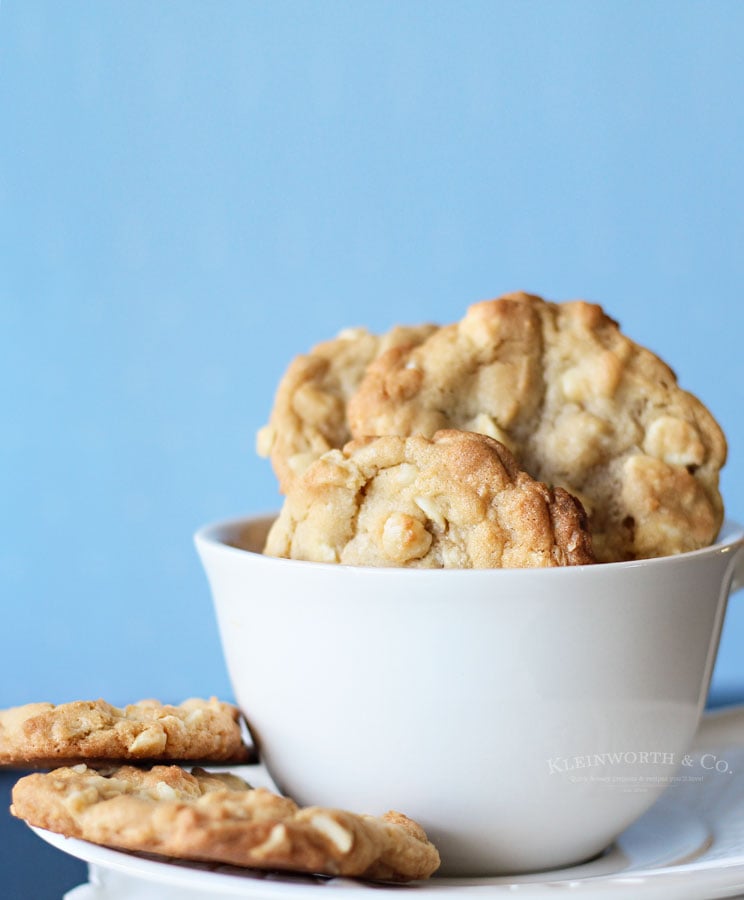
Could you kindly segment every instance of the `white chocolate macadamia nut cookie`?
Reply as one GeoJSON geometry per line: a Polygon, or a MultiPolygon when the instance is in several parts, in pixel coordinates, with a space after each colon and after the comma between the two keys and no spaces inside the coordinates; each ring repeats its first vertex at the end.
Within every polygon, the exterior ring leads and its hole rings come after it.
{"type": "Polygon", "coordinates": [[[431,440],[419,434],[406,438],[387,436],[352,441],[341,450],[331,450],[310,466],[287,494],[282,512],[269,533],[265,553],[278,557],[355,565],[436,568],[546,567],[592,563],[594,559],[582,505],[559,487],[553,491],[520,470],[510,452],[497,441],[480,434],[451,430],[437,432],[431,440]]]}
{"type": "Polygon", "coordinates": [[[308,354],[298,356],[293,360],[279,383],[269,423],[259,430],[256,444],[259,455],[270,458],[282,492],[286,493],[296,477],[302,474],[309,464],[329,449],[342,447],[351,437],[346,410],[348,399],[356,389],[369,363],[387,350],[400,346],[416,346],[437,328],[433,325],[397,326],[384,335],[378,336],[362,328],[346,329],[333,339],[317,345],[308,354]]]}
{"type": "Polygon", "coordinates": [[[131,760],[144,761],[158,759],[221,762],[246,762],[249,754],[241,733],[239,709],[214,698],[207,700],[192,698],[177,706],[165,705],[155,700],[145,700],[123,707],[115,707],[103,700],[70,702],[65,704],[37,703],[0,710],[0,765],[27,766],[52,766],[81,761],[131,760]]]}
{"type": "Polygon", "coordinates": [[[439,867],[439,855],[418,823],[395,811],[376,817],[317,807],[299,808],[293,801],[262,788],[253,789],[239,777],[226,773],[212,774],[197,768],[190,773],[177,766],[155,766],[149,770],[126,766],[98,773],[83,765],[22,777],[14,788],[11,812],[31,825],[108,846],[187,859],[226,863],[239,866],[404,881],[429,877],[439,867]]]}
{"type": "Polygon", "coordinates": [[[510,448],[524,469],[541,482],[562,487],[581,500],[588,513],[596,557],[602,562],[669,555],[712,544],[723,520],[723,504],[718,488],[719,471],[726,459],[726,443],[721,429],[702,403],[678,386],[674,373],[653,353],[629,340],[599,306],[577,301],[558,304],[518,292],[471,306],[461,322],[438,329],[417,345],[392,348],[372,363],[347,408],[353,436],[433,434],[439,429],[452,428],[489,434],[510,448]]]}

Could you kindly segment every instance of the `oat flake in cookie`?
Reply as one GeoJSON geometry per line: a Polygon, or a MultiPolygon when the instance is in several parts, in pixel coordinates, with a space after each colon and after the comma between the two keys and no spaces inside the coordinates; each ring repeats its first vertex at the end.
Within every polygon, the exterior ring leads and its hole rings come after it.
{"type": "Polygon", "coordinates": [[[259,455],[269,457],[280,484],[281,491],[285,494],[311,462],[328,450],[343,446],[351,437],[347,419],[347,402],[363,377],[366,367],[377,357],[391,348],[415,346],[437,329],[435,325],[397,326],[380,337],[362,328],[346,329],[336,338],[317,345],[307,354],[298,356],[293,360],[280,381],[269,423],[260,430],[256,440],[259,455]]]}
{"type": "Polygon", "coordinates": [[[347,409],[353,436],[421,433],[429,436],[445,427],[485,433],[505,443],[532,476],[553,486],[559,485],[581,499],[589,515],[595,551],[600,562],[668,555],[707,546],[714,541],[723,519],[723,504],[718,488],[719,471],[726,459],[726,444],[722,431],[704,404],[678,386],[674,373],[655,355],[626,337],[600,307],[580,301],[557,304],[521,292],[471,306],[461,322],[441,328],[416,347],[393,348],[372,363],[347,409]]]}
{"type": "Polygon", "coordinates": [[[352,441],[341,450],[330,451],[313,463],[288,494],[282,512],[269,533],[265,552],[271,556],[355,565],[446,568],[543,567],[592,563],[594,559],[582,504],[559,487],[553,491],[520,470],[511,453],[497,441],[480,434],[451,430],[438,432],[431,440],[418,434],[408,438],[389,436],[352,441]]]}
{"type": "Polygon", "coordinates": [[[210,774],[197,768],[191,773],[177,766],[156,766],[149,770],[126,766],[99,773],[82,765],[24,777],[14,786],[11,812],[31,825],[108,846],[186,859],[226,863],[239,866],[358,877],[394,881],[428,878],[439,867],[439,855],[420,826],[400,813],[390,812],[379,818],[319,807],[299,808],[293,801],[261,788],[253,789],[241,779],[231,774],[210,774]]]}
{"type": "Polygon", "coordinates": [[[96,762],[132,760],[144,761],[158,759],[221,762],[246,762],[249,755],[241,734],[238,708],[211,697],[211,700],[191,699],[177,706],[164,705],[154,700],[147,700],[121,708],[113,706],[103,701],[77,701],[63,704],[35,703],[0,711],[0,765],[46,767],[81,761],[96,762]]]}

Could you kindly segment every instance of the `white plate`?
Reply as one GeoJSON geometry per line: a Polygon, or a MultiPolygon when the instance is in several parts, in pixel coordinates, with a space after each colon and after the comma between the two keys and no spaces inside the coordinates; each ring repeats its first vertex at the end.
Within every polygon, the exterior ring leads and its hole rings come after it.
{"type": "MultiPolygon", "coordinates": [[[[657,803],[600,857],[579,866],[531,875],[468,879],[437,879],[410,885],[383,885],[357,882],[346,879],[265,874],[229,867],[175,862],[109,849],[34,828],[37,834],[52,845],[91,864],[91,881],[66,894],[67,900],[176,900],[203,900],[220,897],[251,898],[255,900],[321,900],[325,894],[340,900],[360,900],[366,895],[446,899],[448,895],[474,898],[509,896],[533,900],[555,898],[557,892],[575,892],[581,900],[619,896],[673,900],[731,897],[744,892],[744,706],[706,715],[695,743],[675,780],[657,803]]],[[[258,766],[239,770],[254,785],[271,783],[264,769],[258,766]]],[[[636,786],[615,785],[607,789],[640,789],[636,786]]]]}

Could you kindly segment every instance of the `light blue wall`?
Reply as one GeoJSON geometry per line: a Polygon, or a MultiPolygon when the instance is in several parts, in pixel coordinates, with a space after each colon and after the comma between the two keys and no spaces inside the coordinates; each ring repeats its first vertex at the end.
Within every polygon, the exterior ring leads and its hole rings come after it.
{"type": "MultiPolygon", "coordinates": [[[[730,458],[722,483],[730,514],[744,519],[744,377],[742,289],[744,280],[744,5],[730,2],[412,2],[46,2],[7,0],[0,5],[0,435],[2,647],[0,654],[0,704],[104,695],[113,700],[229,692],[204,579],[191,546],[191,533],[203,521],[276,506],[278,499],[269,467],[253,454],[253,433],[267,416],[274,386],[289,358],[348,323],[384,328],[396,321],[453,320],[473,301],[521,287],[558,299],[581,296],[602,302],[632,337],[659,352],[714,411],[730,438],[730,458]]],[[[744,600],[731,602],[715,684],[744,691],[744,600]]]]}

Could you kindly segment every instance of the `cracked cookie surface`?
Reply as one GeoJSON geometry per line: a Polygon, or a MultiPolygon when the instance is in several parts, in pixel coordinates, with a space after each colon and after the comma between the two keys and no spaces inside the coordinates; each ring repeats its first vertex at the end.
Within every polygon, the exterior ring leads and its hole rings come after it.
{"type": "Polygon", "coordinates": [[[418,434],[407,438],[388,436],[352,441],[341,450],[330,451],[316,461],[294,485],[268,537],[265,552],[271,556],[354,565],[436,568],[542,567],[591,563],[594,559],[582,505],[561,488],[551,490],[519,469],[511,453],[501,443],[481,434],[446,429],[428,439],[418,434]]]}
{"type": "Polygon", "coordinates": [[[600,562],[668,555],[712,544],[722,523],[723,506],[718,487],[719,471],[726,459],[726,443],[721,429],[703,403],[679,387],[673,371],[653,353],[628,339],[599,306],[579,301],[556,304],[521,292],[471,306],[462,321],[439,329],[416,347],[392,348],[371,364],[347,408],[353,436],[431,434],[442,427],[485,433],[505,443],[532,477],[561,488],[580,498],[589,515],[595,553],[600,562]]]}
{"type": "Polygon", "coordinates": [[[102,701],[77,701],[63,704],[35,703],[0,711],[0,765],[16,765],[52,766],[78,760],[152,760],[157,759],[223,762],[241,762],[247,760],[248,750],[242,739],[238,708],[213,698],[209,700],[190,699],[177,706],[164,705],[152,699],[120,708],[102,701]]]}
{"type": "Polygon", "coordinates": [[[32,825],[107,846],[188,859],[218,862],[240,866],[399,881],[427,878],[439,867],[439,855],[419,825],[398,812],[376,817],[317,807],[299,808],[293,801],[262,788],[253,788],[232,774],[210,774],[197,768],[190,773],[177,766],[155,766],[149,771],[127,765],[101,774],[82,765],[24,777],[13,788],[12,813],[32,825]]]}
{"type": "Polygon", "coordinates": [[[363,328],[345,329],[336,338],[316,345],[309,353],[296,357],[290,364],[279,384],[269,422],[259,431],[256,444],[259,455],[270,458],[282,492],[286,493],[295,479],[317,458],[330,449],[342,447],[351,437],[347,417],[347,402],[358,386],[368,365],[381,354],[396,347],[416,345],[436,330],[436,326],[427,324],[419,326],[396,326],[384,335],[376,335],[363,328]]]}

